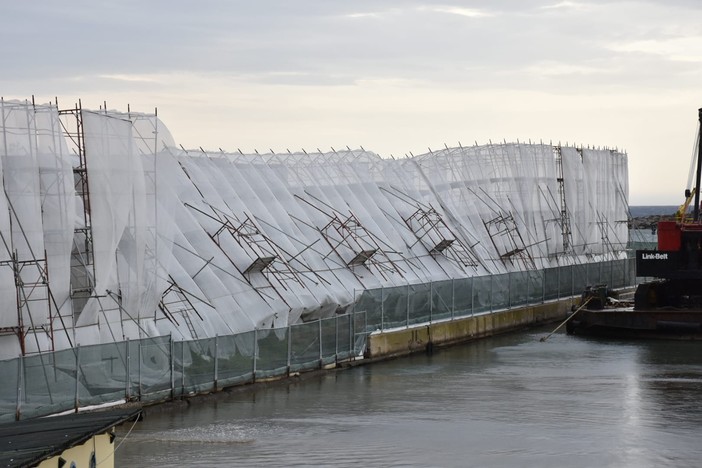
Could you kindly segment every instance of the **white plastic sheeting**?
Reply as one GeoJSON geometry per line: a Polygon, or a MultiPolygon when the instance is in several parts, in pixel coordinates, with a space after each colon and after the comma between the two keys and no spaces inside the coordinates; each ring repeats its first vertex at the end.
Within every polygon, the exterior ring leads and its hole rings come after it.
{"type": "Polygon", "coordinates": [[[72,309],[69,288],[71,249],[74,235],[75,211],[72,165],[56,110],[50,106],[33,106],[26,102],[0,100],[0,162],[2,166],[2,194],[0,200],[0,302],[3,306],[0,316],[0,326],[5,331],[0,336],[0,351],[4,355],[16,356],[18,352],[45,351],[54,348],[52,329],[62,328],[64,320],[69,324],[72,309]],[[20,334],[25,334],[23,339],[17,339],[20,334]]]}
{"type": "Polygon", "coordinates": [[[179,150],[167,129],[155,115],[80,111],[89,193],[82,196],[74,190],[72,169],[79,162],[69,151],[55,107],[2,101],[1,165],[4,196],[0,195],[0,298],[5,306],[0,314],[0,327],[33,328],[27,336],[8,332],[0,337],[0,355],[16,356],[21,341],[26,352],[55,348],[171,334],[179,340],[274,328],[346,311],[360,290],[422,283],[623,257],[627,236],[627,157],[622,152],[521,143],[451,148],[406,159],[388,160],[364,150],[259,155],[179,150]],[[36,301],[18,304],[14,265],[30,260],[48,265],[47,285],[34,293],[36,301]],[[93,289],[80,301],[70,292],[87,282],[93,289]],[[92,233],[92,245],[78,233],[85,227],[92,233]]]}

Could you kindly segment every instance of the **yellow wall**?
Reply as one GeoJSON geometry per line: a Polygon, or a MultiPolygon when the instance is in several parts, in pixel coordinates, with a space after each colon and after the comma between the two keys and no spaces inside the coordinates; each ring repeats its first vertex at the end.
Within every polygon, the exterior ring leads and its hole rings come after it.
{"type": "Polygon", "coordinates": [[[521,328],[530,325],[551,322],[564,319],[570,314],[570,306],[576,302],[578,298],[570,298],[563,300],[491,313],[420,325],[404,329],[372,333],[368,339],[368,349],[369,357],[376,358],[399,356],[425,350],[428,343],[438,346],[448,345],[521,328]]]}
{"type": "Polygon", "coordinates": [[[91,455],[94,453],[98,468],[110,468],[114,467],[114,445],[110,440],[110,432],[98,435],[80,445],[69,448],[59,455],[46,460],[39,464],[37,468],[58,468],[59,456],[66,460],[64,468],[70,468],[72,462],[75,463],[76,468],[89,468],[91,455]]]}

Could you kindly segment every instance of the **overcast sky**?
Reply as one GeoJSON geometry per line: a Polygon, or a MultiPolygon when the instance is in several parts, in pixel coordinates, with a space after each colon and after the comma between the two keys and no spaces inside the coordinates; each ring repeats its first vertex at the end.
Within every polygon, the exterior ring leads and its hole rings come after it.
{"type": "Polygon", "coordinates": [[[629,152],[630,204],[674,204],[682,202],[697,125],[697,109],[702,106],[702,2],[698,0],[566,1],[551,0],[510,0],[437,2],[376,0],[258,1],[31,0],[2,2],[0,6],[0,94],[6,99],[23,99],[35,94],[37,103],[58,100],[62,108],[82,99],[84,107],[98,108],[105,100],[109,108],[157,111],[179,143],[186,147],[264,152],[361,146],[385,156],[424,153],[430,148],[502,141],[549,141],[621,148],[629,152]]]}

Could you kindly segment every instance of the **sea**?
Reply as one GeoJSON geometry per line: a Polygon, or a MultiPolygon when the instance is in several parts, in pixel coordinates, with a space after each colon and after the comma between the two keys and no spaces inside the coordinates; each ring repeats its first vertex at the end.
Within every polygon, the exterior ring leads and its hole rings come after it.
{"type": "Polygon", "coordinates": [[[661,215],[672,215],[678,210],[679,206],[675,205],[657,205],[659,206],[651,205],[639,205],[635,206],[630,206],[629,209],[630,216],[634,218],[639,217],[661,215]]]}
{"type": "MultiPolygon", "coordinates": [[[[228,467],[232,466],[433,467],[688,467],[702,466],[702,342],[605,340],[572,336],[559,331],[542,342],[556,324],[483,339],[425,354],[317,374],[252,390],[240,389],[147,410],[142,422],[124,425],[118,429],[116,465],[173,467],[190,466],[228,467]]],[[[632,217],[673,213],[678,207],[631,207],[632,217]]]]}
{"type": "Polygon", "coordinates": [[[629,467],[700,466],[700,438],[702,426],[702,342],[607,341],[556,333],[543,342],[553,325],[489,338],[433,352],[332,372],[253,391],[237,391],[148,412],[142,422],[122,426],[118,431],[116,466],[200,466],[223,467],[237,466],[422,467],[629,467]]]}

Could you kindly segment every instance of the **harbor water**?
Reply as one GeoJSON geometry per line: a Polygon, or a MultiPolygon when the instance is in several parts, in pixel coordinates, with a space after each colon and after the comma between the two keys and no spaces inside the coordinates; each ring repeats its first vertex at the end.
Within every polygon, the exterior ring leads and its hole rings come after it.
{"type": "Polygon", "coordinates": [[[278,384],[252,392],[237,391],[175,407],[148,412],[143,422],[119,428],[116,466],[417,466],[574,467],[613,466],[620,467],[699,466],[699,449],[702,420],[702,342],[607,341],[555,334],[545,342],[538,341],[550,328],[498,336],[434,352],[318,375],[288,384],[278,384]]]}

